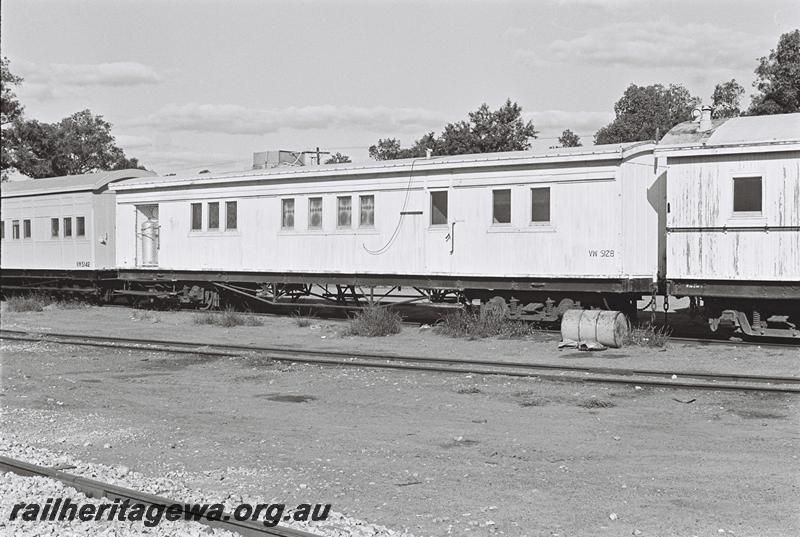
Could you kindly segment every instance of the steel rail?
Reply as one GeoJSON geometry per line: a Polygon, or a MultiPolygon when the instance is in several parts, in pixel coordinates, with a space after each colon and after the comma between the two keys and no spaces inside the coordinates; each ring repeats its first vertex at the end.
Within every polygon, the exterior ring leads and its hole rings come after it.
{"type": "Polygon", "coordinates": [[[280,526],[269,527],[254,521],[238,521],[229,513],[225,513],[220,521],[204,517],[197,519],[186,509],[186,505],[193,505],[197,502],[181,502],[160,496],[149,494],[87,478],[66,473],[62,471],[21,461],[0,455],[0,470],[17,474],[23,476],[43,477],[59,481],[77,490],[90,498],[100,498],[105,497],[111,500],[129,501],[149,505],[178,505],[182,508],[180,521],[187,521],[184,515],[189,515],[191,520],[213,527],[238,533],[246,537],[261,537],[265,536],[284,537],[318,537],[317,534],[280,526]]]}
{"type": "Polygon", "coordinates": [[[800,393],[800,377],[786,376],[743,375],[731,373],[709,373],[698,371],[666,371],[662,370],[545,364],[526,362],[506,362],[483,360],[464,360],[387,354],[239,345],[221,345],[201,344],[178,341],[152,340],[72,334],[35,334],[23,331],[0,330],[0,339],[35,341],[145,351],[198,354],[212,356],[237,356],[248,353],[259,353],[274,361],[312,364],[428,371],[534,377],[551,380],[629,384],[671,387],[800,393]],[[706,382],[693,382],[685,379],[693,379],[706,382]]]}

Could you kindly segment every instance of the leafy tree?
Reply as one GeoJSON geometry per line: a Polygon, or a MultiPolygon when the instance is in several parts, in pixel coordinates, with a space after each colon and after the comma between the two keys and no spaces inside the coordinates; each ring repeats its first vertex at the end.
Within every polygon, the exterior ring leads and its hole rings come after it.
{"type": "Polygon", "coordinates": [[[611,123],[597,131],[594,138],[596,145],[657,139],[677,124],[691,119],[692,110],[700,105],[700,99],[691,95],[689,91],[681,85],[670,84],[668,88],[658,84],[647,86],[638,86],[631,83],[614,107],[616,117],[611,123]]]}
{"type": "Polygon", "coordinates": [[[800,111],[800,30],[796,30],[781,35],[776,49],[771,50],[768,57],[761,57],[755,72],[757,79],[753,84],[759,93],[753,97],[748,114],[753,115],[765,115],[783,113],[791,113],[800,111]]]}
{"type": "MultiPolygon", "coordinates": [[[[9,68],[9,60],[5,57],[0,58],[0,127],[2,130],[2,136],[5,141],[6,137],[6,127],[21,117],[23,113],[24,108],[18,100],[12,88],[19,85],[23,79],[12,74],[9,68]]],[[[13,167],[13,155],[8,144],[4,142],[0,148],[0,177],[5,181],[7,177],[7,170],[13,167]]]]}
{"type": "Polygon", "coordinates": [[[327,164],[350,163],[351,161],[350,157],[346,155],[337,152],[331,155],[330,155],[328,159],[323,163],[327,164]]]}
{"type": "Polygon", "coordinates": [[[23,79],[10,72],[8,58],[4,57],[0,60],[0,123],[4,127],[22,116],[24,108],[18,100],[12,88],[19,85],[23,79]]]}
{"type": "Polygon", "coordinates": [[[741,116],[740,101],[746,90],[732,78],[730,81],[722,83],[716,85],[712,97],[713,116],[717,118],[726,118],[741,116]]]}
{"type": "Polygon", "coordinates": [[[22,173],[33,178],[37,178],[87,173],[102,170],[115,170],[129,168],[142,168],[137,159],[126,157],[122,149],[115,145],[115,140],[110,131],[112,126],[99,115],[95,116],[88,110],[84,110],[53,124],[41,123],[35,120],[17,120],[10,130],[9,143],[14,152],[13,165],[22,173]]]}
{"type": "Polygon", "coordinates": [[[522,120],[522,107],[508,99],[504,105],[495,111],[491,111],[486,103],[482,104],[476,111],[469,113],[468,120],[447,124],[438,138],[434,132],[425,133],[412,147],[402,148],[399,140],[393,138],[379,139],[378,143],[369,148],[369,155],[376,160],[389,160],[401,158],[412,158],[425,156],[428,149],[435,155],[450,155],[525,150],[530,148],[530,138],[536,138],[537,132],[531,122],[522,120]]]}
{"type": "Polygon", "coordinates": [[[558,139],[559,145],[562,147],[577,147],[582,146],[582,144],[579,136],[571,131],[570,129],[566,129],[558,139]]]}

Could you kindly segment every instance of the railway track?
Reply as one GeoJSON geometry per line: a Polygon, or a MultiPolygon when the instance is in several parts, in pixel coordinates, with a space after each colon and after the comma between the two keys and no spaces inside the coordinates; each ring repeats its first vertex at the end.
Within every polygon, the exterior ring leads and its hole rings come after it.
{"type": "MultiPolygon", "coordinates": [[[[0,456],[0,471],[11,472],[23,476],[43,477],[59,481],[91,498],[107,498],[112,501],[116,499],[149,505],[182,505],[191,504],[195,502],[183,502],[168,498],[149,494],[87,478],[70,474],[60,470],[32,464],[14,459],[0,456]]],[[[307,532],[279,526],[269,527],[254,521],[237,521],[230,513],[226,513],[221,520],[209,519],[205,517],[191,520],[216,528],[232,531],[247,537],[262,537],[266,536],[281,537],[317,537],[317,535],[307,532]]],[[[188,511],[184,509],[181,515],[189,515],[188,511]]]]}
{"type": "Polygon", "coordinates": [[[649,369],[600,367],[522,362],[438,358],[377,353],[364,353],[291,348],[277,346],[215,345],[199,344],[182,341],[155,340],[54,333],[42,334],[23,331],[0,330],[0,339],[54,343],[156,352],[193,354],[220,357],[257,355],[279,362],[297,363],[346,367],[359,367],[404,370],[526,377],[550,380],[680,388],[792,393],[800,393],[800,377],[786,376],[744,375],[729,373],[713,373],[698,371],[669,371],[649,369]]]}

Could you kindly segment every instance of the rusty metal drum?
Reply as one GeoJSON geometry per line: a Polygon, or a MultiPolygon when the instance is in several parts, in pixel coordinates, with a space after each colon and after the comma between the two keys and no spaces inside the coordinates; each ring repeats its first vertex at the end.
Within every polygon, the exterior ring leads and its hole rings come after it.
{"type": "Polygon", "coordinates": [[[596,342],[608,347],[617,348],[621,347],[630,331],[630,325],[626,316],[620,311],[571,309],[563,313],[561,327],[562,339],[566,341],[587,342],[596,342]]]}

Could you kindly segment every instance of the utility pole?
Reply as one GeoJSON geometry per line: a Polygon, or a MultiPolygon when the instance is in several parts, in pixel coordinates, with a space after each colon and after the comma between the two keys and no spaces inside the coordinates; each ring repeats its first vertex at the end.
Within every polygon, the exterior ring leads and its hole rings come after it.
{"type": "Polygon", "coordinates": [[[331,154],[330,152],[326,151],[322,151],[321,152],[320,147],[317,146],[315,151],[304,151],[301,153],[306,154],[315,154],[316,156],[316,163],[317,165],[321,165],[321,155],[327,155],[331,154]]]}

